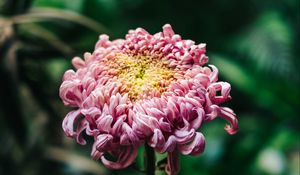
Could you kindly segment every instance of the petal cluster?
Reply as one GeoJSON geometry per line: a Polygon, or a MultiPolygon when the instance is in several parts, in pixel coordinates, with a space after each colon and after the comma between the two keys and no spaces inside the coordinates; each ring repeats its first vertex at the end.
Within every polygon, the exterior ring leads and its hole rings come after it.
{"type": "Polygon", "coordinates": [[[76,70],[68,70],[64,75],[62,84],[60,88],[60,96],[64,104],[76,108],[67,114],[63,121],[63,129],[67,136],[75,138],[79,144],[85,144],[86,140],[82,136],[83,132],[94,139],[91,155],[93,159],[100,160],[108,167],[116,169],[127,167],[134,161],[137,155],[137,150],[141,144],[147,144],[159,152],[171,152],[175,150],[186,155],[198,155],[204,151],[205,143],[204,136],[199,130],[202,124],[219,116],[230,122],[224,129],[230,134],[234,134],[238,128],[236,114],[229,108],[219,106],[230,98],[230,84],[218,81],[218,70],[214,65],[204,66],[208,61],[205,44],[196,44],[191,40],[183,40],[180,35],[175,34],[170,25],[166,24],[161,32],[152,35],[143,29],[130,30],[124,39],[110,41],[108,35],[101,35],[93,53],[84,53],[84,60],[76,56],[72,61],[76,70]],[[150,58],[163,64],[151,64],[146,61],[141,74],[132,78],[130,81],[139,81],[138,85],[127,82],[121,75],[130,75],[126,70],[132,70],[124,67],[132,66],[127,60],[136,60],[136,58],[150,58]],[[143,79],[142,75],[147,74],[147,70],[162,70],[149,75],[147,79],[143,79]],[[138,86],[139,93],[133,97],[130,92],[134,86],[138,86]],[[154,83],[147,85],[151,77],[162,76],[161,80],[153,79],[154,83]],[[108,155],[113,156],[116,160],[107,159],[108,155]],[[164,72],[172,73],[172,76],[165,76],[164,72]],[[111,63],[119,63],[121,58],[125,60],[118,64],[111,63]],[[148,63],[153,68],[147,68],[148,63]]]}

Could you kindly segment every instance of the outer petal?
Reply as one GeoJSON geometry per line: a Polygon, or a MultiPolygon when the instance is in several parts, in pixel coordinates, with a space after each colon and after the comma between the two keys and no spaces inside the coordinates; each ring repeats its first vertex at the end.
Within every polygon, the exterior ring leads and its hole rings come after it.
{"type": "Polygon", "coordinates": [[[203,152],[205,147],[205,141],[204,137],[201,133],[197,132],[195,137],[193,141],[192,142],[188,144],[182,145],[179,146],[179,150],[180,150],[182,154],[187,155],[197,155],[203,152]]]}
{"type": "Polygon", "coordinates": [[[101,159],[104,165],[109,168],[116,169],[121,169],[127,167],[131,164],[132,164],[135,159],[137,155],[138,151],[137,147],[133,146],[125,146],[127,147],[123,147],[119,148],[118,155],[114,155],[112,156],[117,156],[117,161],[115,162],[111,161],[106,159],[105,156],[102,156],[101,159]]]}
{"type": "Polygon", "coordinates": [[[174,32],[170,24],[165,24],[163,27],[163,31],[164,37],[172,37],[174,34],[174,32]]]}
{"type": "Polygon", "coordinates": [[[76,80],[68,80],[63,82],[60,88],[60,96],[63,101],[65,105],[76,106],[80,106],[82,99],[82,88],[78,79],[74,79],[76,80]]]}
{"type": "Polygon", "coordinates": [[[223,118],[230,122],[230,125],[226,125],[225,128],[226,131],[230,134],[235,134],[238,130],[238,122],[236,116],[236,115],[231,109],[226,107],[222,107],[220,110],[220,114],[219,115],[223,118]]]}
{"type": "Polygon", "coordinates": [[[167,140],[165,144],[162,149],[159,149],[159,152],[170,152],[174,151],[177,145],[177,141],[175,136],[171,135],[167,140]]]}
{"type": "Polygon", "coordinates": [[[196,109],[197,113],[197,117],[191,121],[189,122],[191,127],[195,129],[196,131],[199,127],[200,128],[201,125],[204,119],[205,115],[205,113],[203,109],[202,108],[198,108],[196,109]]]}
{"type": "Polygon", "coordinates": [[[93,144],[92,151],[91,152],[91,156],[93,160],[99,160],[103,154],[103,152],[98,151],[96,147],[96,144],[93,144]]]}
{"type": "Polygon", "coordinates": [[[184,144],[191,141],[191,139],[192,141],[195,135],[195,130],[193,129],[189,130],[191,131],[183,130],[176,130],[174,133],[174,135],[176,138],[177,143],[182,144],[184,144]]]}
{"type": "Polygon", "coordinates": [[[86,144],[86,140],[83,138],[81,133],[87,128],[88,123],[86,119],[82,119],[79,123],[76,130],[76,140],[79,144],[84,145],[86,144]]]}
{"type": "Polygon", "coordinates": [[[162,148],[165,143],[165,139],[161,131],[162,130],[156,129],[154,129],[154,133],[150,140],[148,142],[149,145],[154,148],[162,148]]]}
{"type": "Polygon", "coordinates": [[[72,62],[73,66],[77,69],[82,68],[85,66],[85,62],[80,58],[78,57],[74,57],[72,60],[72,62]]]}
{"type": "Polygon", "coordinates": [[[80,110],[75,110],[70,112],[69,112],[65,118],[64,119],[62,125],[62,127],[65,133],[68,137],[72,137],[76,136],[76,134],[78,133],[74,132],[74,126],[73,126],[75,121],[77,120],[81,113],[80,110]]]}
{"type": "Polygon", "coordinates": [[[112,141],[113,137],[112,135],[108,134],[101,134],[99,135],[98,135],[94,143],[94,146],[95,144],[97,150],[101,152],[105,151],[109,143],[112,141]]]}

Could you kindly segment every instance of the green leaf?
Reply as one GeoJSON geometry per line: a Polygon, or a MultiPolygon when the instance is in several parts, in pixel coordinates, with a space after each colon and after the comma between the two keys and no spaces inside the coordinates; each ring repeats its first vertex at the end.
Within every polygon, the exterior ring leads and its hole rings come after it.
{"type": "Polygon", "coordinates": [[[81,12],[85,2],[84,1],[86,0],[35,0],[33,3],[33,7],[51,7],[55,8],[66,9],[78,12],[81,12]]]}
{"type": "Polygon", "coordinates": [[[247,28],[239,34],[237,36],[229,46],[231,49],[234,48],[235,52],[239,54],[240,59],[250,59],[251,62],[248,62],[254,70],[265,72],[280,77],[286,78],[292,81],[295,81],[299,79],[299,77],[294,66],[293,59],[291,53],[292,46],[294,34],[289,23],[277,12],[269,11],[259,16],[257,20],[247,28]]]}
{"type": "Polygon", "coordinates": [[[55,19],[59,20],[63,20],[71,22],[82,25],[90,29],[100,33],[109,33],[108,29],[101,24],[89,18],[78,13],[67,10],[58,9],[46,7],[41,8],[41,7],[37,8],[34,8],[29,11],[30,12],[25,14],[14,16],[11,20],[16,24],[25,23],[29,23],[47,21],[55,19]]]}
{"type": "MultiPolygon", "coordinates": [[[[293,108],[282,99],[272,88],[272,82],[265,81],[267,80],[262,79],[251,72],[242,67],[241,65],[232,61],[225,56],[217,55],[211,55],[211,62],[215,64],[218,68],[219,66],[220,75],[224,76],[232,85],[233,88],[238,87],[242,91],[249,95],[249,99],[250,98],[257,104],[263,107],[272,111],[277,117],[282,118],[286,116],[286,115],[290,115],[290,117],[296,117],[293,108]]],[[[295,90],[294,95],[298,96],[296,91],[295,90]]],[[[298,103],[296,102],[293,104],[295,105],[298,103]]]]}
{"type": "Polygon", "coordinates": [[[19,28],[22,33],[23,31],[25,35],[30,36],[30,35],[39,39],[41,39],[50,45],[57,50],[67,55],[73,52],[73,50],[68,44],[63,41],[53,33],[49,30],[39,25],[35,24],[26,24],[28,25],[23,25],[19,27],[19,28]]]}

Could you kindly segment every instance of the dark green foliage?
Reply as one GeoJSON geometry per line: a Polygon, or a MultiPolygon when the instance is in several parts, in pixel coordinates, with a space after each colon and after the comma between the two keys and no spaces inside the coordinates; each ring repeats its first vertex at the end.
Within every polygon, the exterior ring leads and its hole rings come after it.
{"type": "MultiPolygon", "coordinates": [[[[129,29],[143,27],[151,33],[159,32],[163,24],[170,23],[176,32],[189,39],[207,43],[207,54],[210,58],[210,64],[214,64],[219,68],[221,80],[231,82],[233,99],[227,105],[232,107],[238,115],[240,131],[235,135],[230,136],[223,129],[225,122],[220,119],[204,124],[201,130],[206,137],[206,148],[204,154],[196,157],[181,156],[181,174],[198,175],[241,174],[245,175],[284,174],[299,174],[299,111],[300,104],[299,43],[300,36],[299,1],[295,0],[278,1],[270,0],[249,0],[245,1],[237,0],[228,1],[224,0],[207,1],[191,0],[72,0],[0,0],[0,136],[0,174],[11,175],[17,174],[32,175],[72,174],[77,175],[112,174],[143,174],[143,147],[134,165],[124,170],[112,171],[103,167],[100,162],[90,160],[91,142],[88,138],[88,146],[81,146],[64,136],[61,126],[63,118],[69,109],[63,105],[58,96],[58,91],[64,71],[71,68],[71,59],[75,56],[81,56],[87,51],[92,51],[99,34],[108,33],[112,39],[123,38],[129,29]]],[[[165,155],[156,155],[160,166],[164,165],[165,155]]],[[[157,174],[164,174],[163,171],[157,170],[157,174]]]]}

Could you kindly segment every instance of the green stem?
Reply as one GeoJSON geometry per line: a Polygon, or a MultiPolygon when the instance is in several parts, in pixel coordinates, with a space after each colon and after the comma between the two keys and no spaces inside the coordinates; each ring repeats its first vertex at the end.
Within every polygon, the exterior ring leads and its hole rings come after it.
{"type": "Polygon", "coordinates": [[[145,164],[146,172],[145,170],[146,174],[147,175],[155,175],[155,154],[153,148],[151,148],[146,142],[145,147],[145,164]]]}

